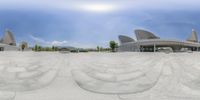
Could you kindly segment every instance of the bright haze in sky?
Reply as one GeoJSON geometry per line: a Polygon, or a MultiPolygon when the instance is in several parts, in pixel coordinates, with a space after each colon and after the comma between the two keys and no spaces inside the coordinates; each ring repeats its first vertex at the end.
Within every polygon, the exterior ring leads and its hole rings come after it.
{"type": "Polygon", "coordinates": [[[82,9],[86,11],[97,12],[98,13],[105,12],[109,12],[114,10],[117,8],[113,5],[109,4],[97,4],[93,3],[95,4],[88,4],[80,5],[80,9],[82,9]]]}
{"type": "Polygon", "coordinates": [[[113,40],[118,41],[117,39],[119,34],[126,35],[135,38],[134,33],[134,29],[140,28],[141,29],[145,29],[155,33],[156,35],[166,39],[166,38],[184,40],[190,35],[192,29],[194,29],[200,33],[200,1],[196,0],[128,0],[4,0],[0,0],[0,38],[8,27],[14,34],[18,43],[22,41],[27,41],[31,45],[38,44],[48,46],[56,45],[61,46],[71,46],[87,48],[94,48],[97,46],[108,47],[108,41],[113,40]]]}

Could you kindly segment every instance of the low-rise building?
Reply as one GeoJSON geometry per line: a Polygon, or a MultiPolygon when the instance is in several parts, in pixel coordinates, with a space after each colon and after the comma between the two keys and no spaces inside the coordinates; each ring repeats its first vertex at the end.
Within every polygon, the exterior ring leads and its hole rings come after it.
{"type": "Polygon", "coordinates": [[[155,52],[161,50],[165,48],[170,48],[174,51],[172,52],[178,52],[182,51],[182,48],[186,48],[191,51],[199,51],[200,49],[200,42],[199,44],[197,34],[195,30],[192,30],[192,33],[190,37],[185,41],[176,40],[164,39],[159,39],[161,38],[157,36],[152,33],[145,30],[138,29],[134,31],[137,39],[137,41],[127,36],[120,35],[119,37],[120,47],[119,45],[118,51],[122,51],[120,52],[127,51],[144,52],[155,52]]]}

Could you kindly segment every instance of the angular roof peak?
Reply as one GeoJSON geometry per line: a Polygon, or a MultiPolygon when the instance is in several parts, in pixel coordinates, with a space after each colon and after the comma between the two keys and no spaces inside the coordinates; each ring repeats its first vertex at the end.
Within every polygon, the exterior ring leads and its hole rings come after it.
{"type": "Polygon", "coordinates": [[[191,35],[187,40],[187,41],[194,42],[198,42],[198,38],[197,33],[193,28],[192,31],[191,35]]]}
{"type": "Polygon", "coordinates": [[[14,37],[11,31],[7,29],[6,30],[4,36],[2,40],[2,43],[10,45],[12,45],[16,46],[16,42],[14,37]]]}

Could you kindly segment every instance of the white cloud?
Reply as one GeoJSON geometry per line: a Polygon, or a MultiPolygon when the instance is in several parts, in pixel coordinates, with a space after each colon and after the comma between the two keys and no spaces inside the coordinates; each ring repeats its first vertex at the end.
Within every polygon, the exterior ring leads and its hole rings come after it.
{"type": "Polygon", "coordinates": [[[61,46],[67,44],[69,42],[65,41],[55,41],[51,42],[51,45],[57,46],[61,46]]]}
{"type": "Polygon", "coordinates": [[[56,41],[58,40],[51,41],[47,41],[41,38],[33,36],[34,35],[30,35],[30,38],[37,44],[49,46],[65,46],[69,43],[65,40],[63,41],[56,41]]]}
{"type": "Polygon", "coordinates": [[[33,41],[34,39],[34,42],[41,44],[50,44],[50,42],[49,41],[45,41],[45,40],[38,37],[36,37],[32,35],[30,35],[30,37],[33,41]]]}

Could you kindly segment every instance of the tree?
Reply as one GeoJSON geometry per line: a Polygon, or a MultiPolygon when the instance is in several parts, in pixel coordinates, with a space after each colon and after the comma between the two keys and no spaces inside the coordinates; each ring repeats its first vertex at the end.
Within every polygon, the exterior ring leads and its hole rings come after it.
{"type": "Polygon", "coordinates": [[[48,47],[46,47],[45,46],[44,51],[50,51],[52,50],[48,47]]]}
{"type": "Polygon", "coordinates": [[[21,47],[21,48],[23,52],[25,48],[25,44],[22,44],[21,47]]]}
{"type": "Polygon", "coordinates": [[[38,45],[35,45],[34,50],[37,51],[38,51],[38,45]]]}
{"type": "Polygon", "coordinates": [[[100,51],[100,47],[98,45],[97,47],[97,51],[99,52],[100,51]]]}
{"type": "Polygon", "coordinates": [[[53,48],[56,50],[54,51],[58,51],[58,47],[53,48]]]}
{"type": "Polygon", "coordinates": [[[38,46],[38,51],[42,51],[42,47],[40,46],[38,46]]]}
{"type": "Polygon", "coordinates": [[[99,49],[100,51],[104,51],[103,47],[100,47],[99,49]]]}
{"type": "Polygon", "coordinates": [[[53,45],[52,47],[52,51],[55,51],[55,47],[53,45]]]}
{"type": "Polygon", "coordinates": [[[118,46],[118,44],[114,41],[110,41],[110,47],[113,53],[115,50],[115,48],[119,47],[118,46]]]}

